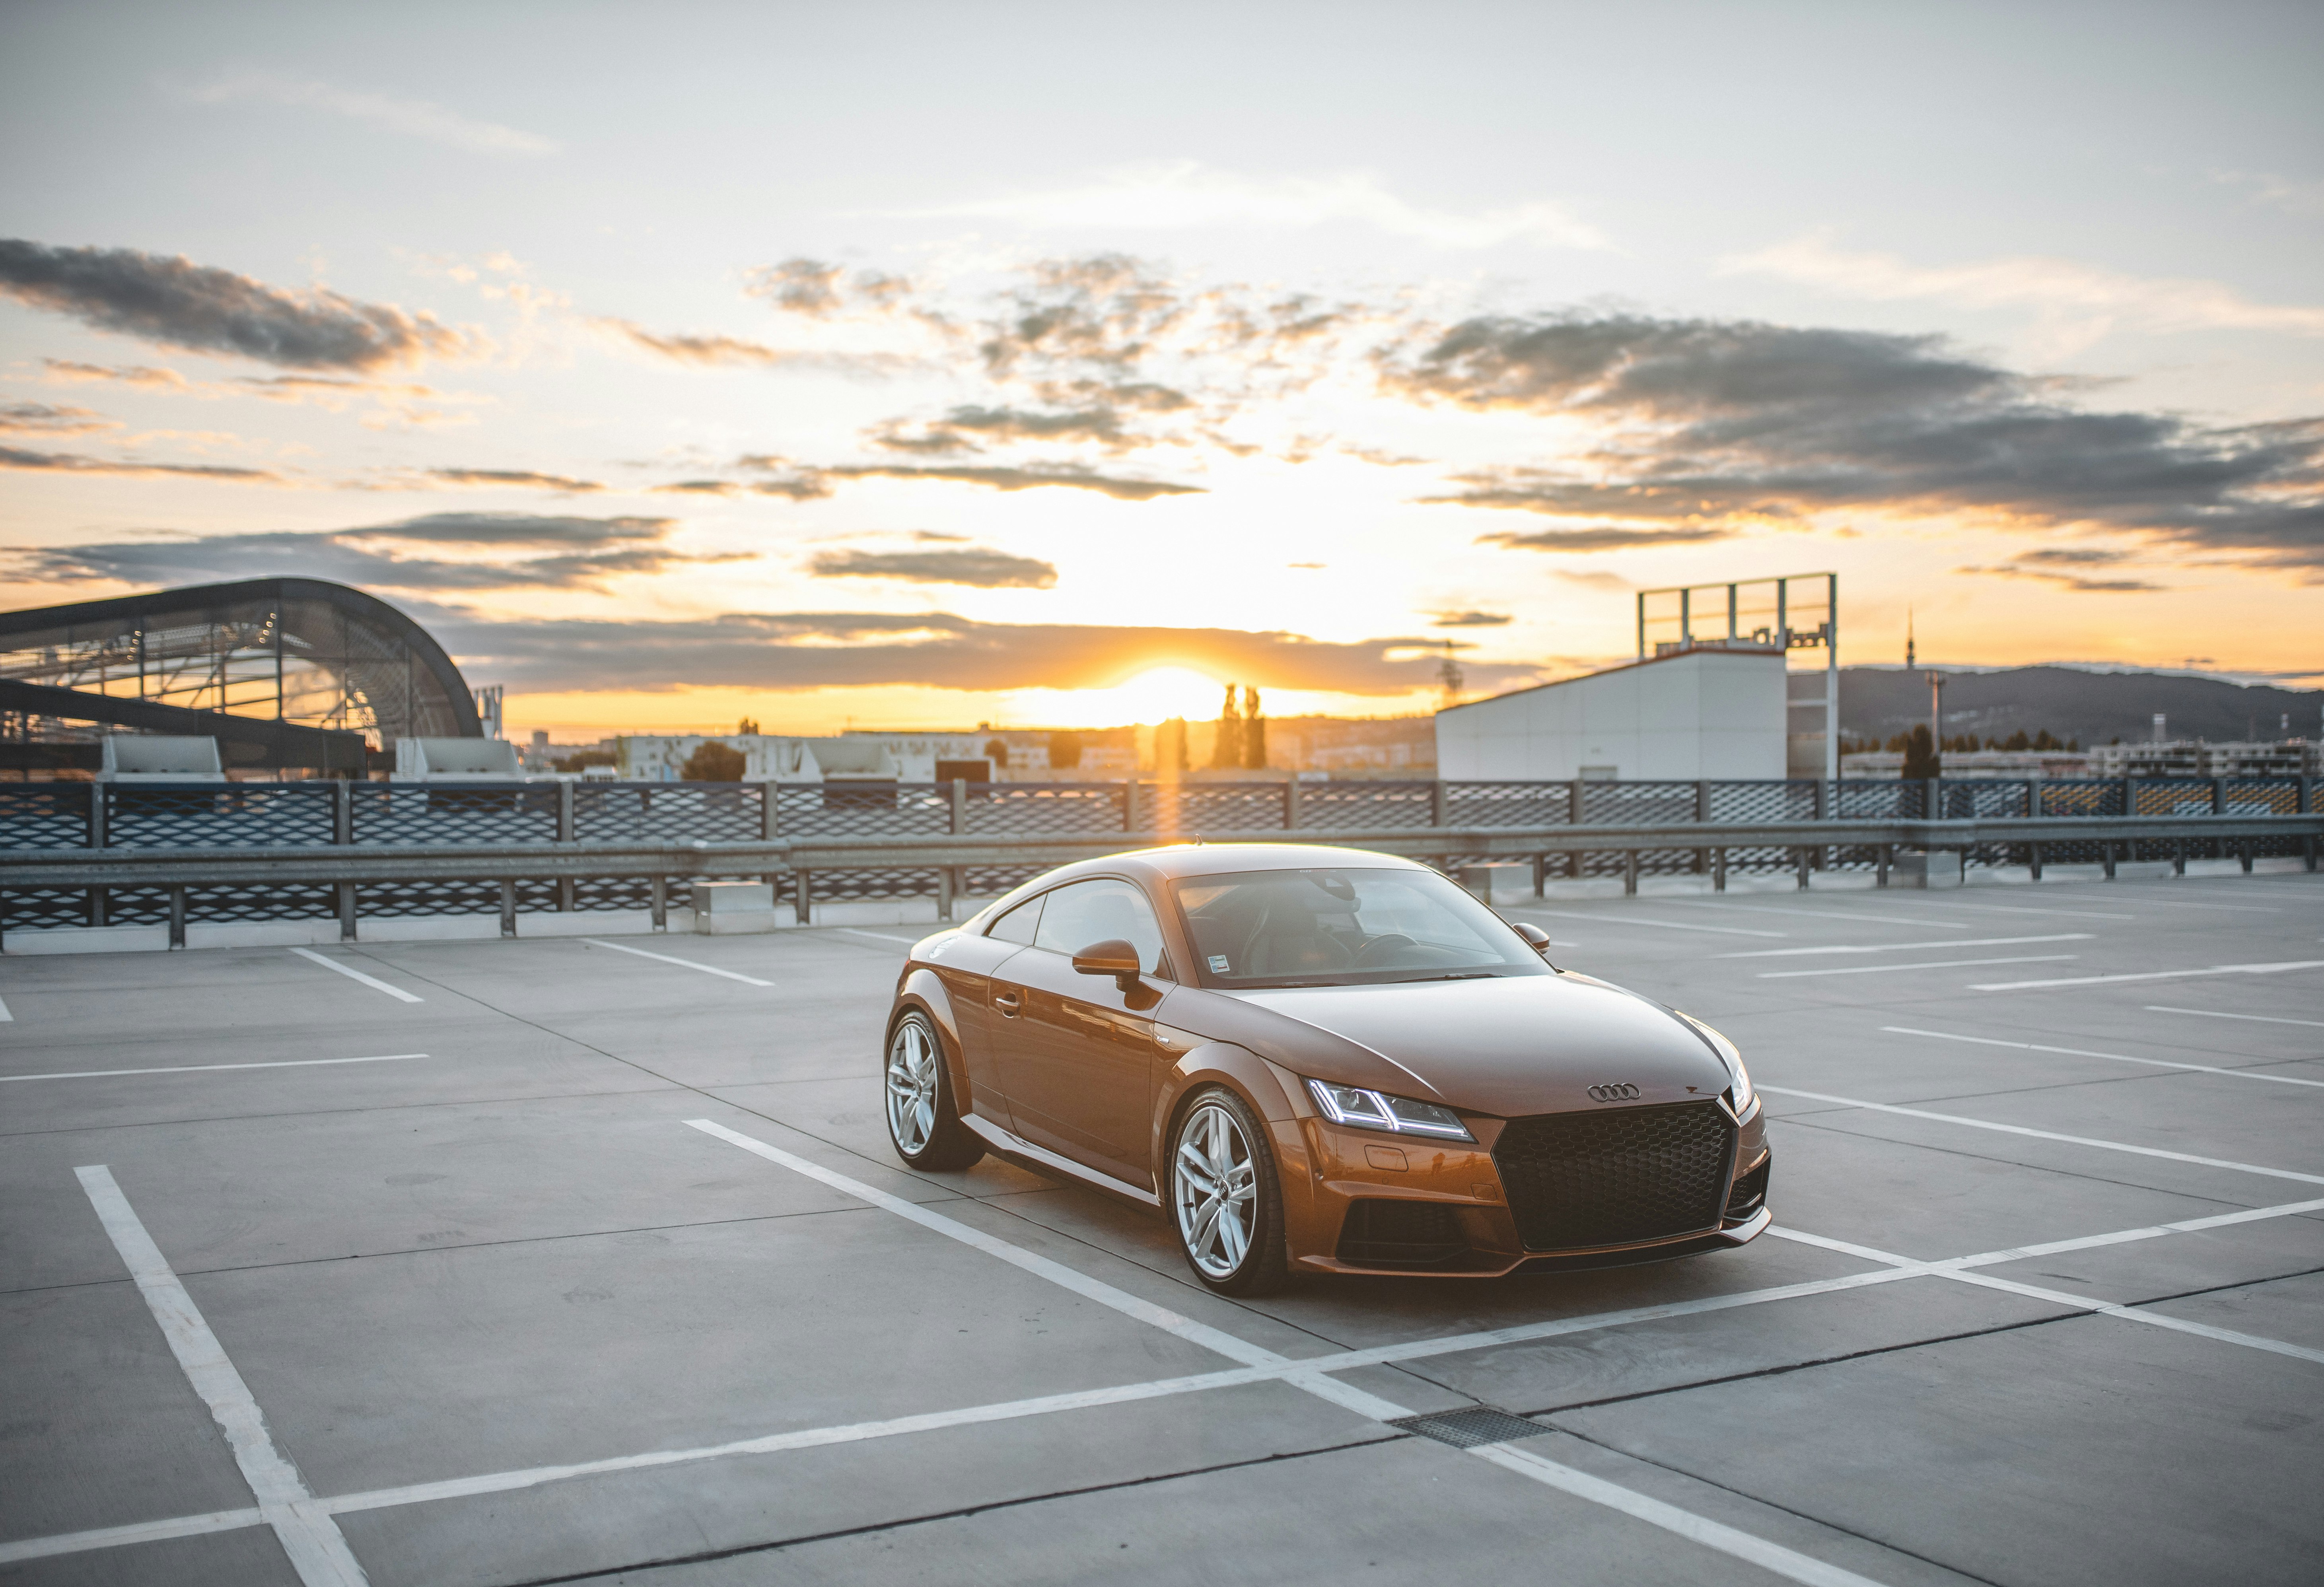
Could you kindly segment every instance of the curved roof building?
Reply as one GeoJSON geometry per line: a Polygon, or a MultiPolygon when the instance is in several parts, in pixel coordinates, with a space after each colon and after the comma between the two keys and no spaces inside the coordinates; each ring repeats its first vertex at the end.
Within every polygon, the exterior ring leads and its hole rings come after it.
{"type": "Polygon", "coordinates": [[[78,765],[69,741],[92,737],[84,724],[219,738],[228,766],[359,771],[399,738],[484,737],[472,692],[444,649],[418,624],[375,596],[315,579],[275,578],[240,581],[0,613],[0,746],[9,765],[78,765]]]}

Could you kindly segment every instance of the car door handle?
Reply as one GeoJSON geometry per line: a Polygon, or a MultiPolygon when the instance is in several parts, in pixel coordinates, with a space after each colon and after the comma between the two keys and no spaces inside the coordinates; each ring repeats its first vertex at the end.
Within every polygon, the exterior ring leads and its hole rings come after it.
{"type": "Polygon", "coordinates": [[[1016,1017],[1021,1007],[1021,997],[1017,993],[1005,991],[994,993],[992,999],[993,1005],[1006,1017],[1016,1017]]]}

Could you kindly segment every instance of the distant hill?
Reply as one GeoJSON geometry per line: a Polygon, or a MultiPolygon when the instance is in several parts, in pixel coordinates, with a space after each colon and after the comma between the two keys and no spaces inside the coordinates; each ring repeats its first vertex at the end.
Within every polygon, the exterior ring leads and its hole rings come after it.
{"type": "MultiPolygon", "coordinates": [[[[2100,673],[2058,666],[2035,666],[1999,671],[1950,674],[1943,693],[1944,733],[2005,738],[2021,729],[2031,735],[2046,729],[2061,739],[2077,739],[2083,747],[2151,738],[2153,715],[2165,713],[2167,737],[2218,740],[2280,738],[2288,714],[2291,736],[2324,737],[2324,691],[2238,685],[2220,680],[2153,673],[2100,673]]],[[[1924,669],[1843,667],[1840,679],[1841,728],[1846,736],[1883,741],[1927,720],[1930,695],[1924,669]]]]}

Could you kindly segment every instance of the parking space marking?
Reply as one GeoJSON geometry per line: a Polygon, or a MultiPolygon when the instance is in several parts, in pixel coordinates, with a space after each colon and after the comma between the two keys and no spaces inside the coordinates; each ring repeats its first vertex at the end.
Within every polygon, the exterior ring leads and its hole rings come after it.
{"type": "Polygon", "coordinates": [[[2264,975],[2324,968],[2324,960],[2215,966],[2199,968],[2104,975],[2090,977],[1973,985],[1971,990],[1988,991],[2092,985],[2239,974],[2264,975]]]}
{"type": "Polygon", "coordinates": [[[424,1001],[420,996],[362,972],[344,963],[305,948],[292,948],[290,952],[406,1003],[419,1003],[424,1001]]]}
{"type": "MultiPolygon", "coordinates": [[[[2266,1206],[1926,1262],[1897,1258],[1897,1263],[1831,1279],[1341,1352],[1322,1356],[964,1408],[878,1421],[789,1431],[706,1446],[656,1450],[579,1463],[486,1473],[316,1499],[315,1508],[337,1515],[514,1491],[567,1480],[725,1458],[788,1452],[1150,1399],[1471,1352],[1536,1340],[1886,1285],[1954,1268],[1981,1266],[2324,1210],[2324,1199],[2266,1206]]],[[[0,1563],[264,1523],[261,1511],[252,1509],[141,1523],[0,1545],[0,1563]]],[[[1834,1244],[1816,1236],[1802,1243],[1834,1244]]]]}
{"type": "Polygon", "coordinates": [[[305,1587],[361,1587],[368,1581],[333,1520],[320,1509],[296,1466],[280,1451],[243,1379],[104,1164],[74,1170],[98,1217],[184,1372],[218,1425],[254,1498],[305,1587]]]}
{"type": "Polygon", "coordinates": [[[836,932],[909,946],[915,945],[923,939],[917,938],[906,939],[890,934],[847,928],[831,928],[836,932]]]}
{"type": "Polygon", "coordinates": [[[1761,1084],[1756,1088],[1763,1094],[1785,1096],[2040,1139],[2301,1182],[2324,1185],[2324,1175],[2316,1175],[2063,1133],[1915,1108],[1761,1084]]]}
{"type": "Polygon", "coordinates": [[[1548,908],[1531,904],[1509,905],[1514,912],[1588,921],[1600,924],[1642,926],[1651,928],[1763,938],[1784,938],[1788,932],[1706,925],[1626,915],[1611,912],[1593,913],[1548,908]]]}
{"type": "Polygon", "coordinates": [[[1959,960],[1841,967],[1801,970],[1759,972],[1757,978],[1794,978],[1828,976],[1899,972],[1989,965],[2074,960],[2080,956],[2071,954],[2047,955],[2002,957],[1959,960]]]}
{"type": "Polygon", "coordinates": [[[251,1508],[105,1527],[49,1537],[0,1542],[0,1564],[236,1529],[264,1524],[265,1517],[258,1509],[251,1508]]]}
{"type": "Polygon", "coordinates": [[[2305,1020],[2209,1010],[2202,1010],[2159,1005],[2146,1005],[2146,1012],[2163,1012],[2198,1016],[2319,1028],[2324,1028],[2324,1021],[2305,1020]]]}
{"type": "Polygon", "coordinates": [[[1941,904],[1929,904],[1928,908],[1989,913],[1994,913],[2022,914],[2049,914],[2087,919],[2125,922],[2135,922],[2139,917],[2116,913],[2092,912],[2040,906],[1983,904],[1947,903],[1941,904]]]}
{"type": "Polygon", "coordinates": [[[607,949],[696,970],[752,986],[765,987],[774,986],[772,982],[697,962],[638,949],[614,942],[593,939],[576,939],[587,945],[607,949]]]}
{"type": "Polygon", "coordinates": [[[14,1023],[14,1015],[9,1010],[4,999],[0,999],[0,1023],[14,1023]]]}
{"type": "Polygon", "coordinates": [[[1924,942],[1789,948],[1782,949],[1741,950],[1712,956],[1723,959],[1772,957],[1882,953],[1933,949],[2028,944],[2092,940],[2095,934],[2088,932],[2070,932],[2042,935],[1990,939],[1965,939],[1924,942]]]}
{"type": "MultiPolygon", "coordinates": [[[[1281,1381],[1381,1424],[1410,1416],[1408,1408],[1325,1376],[1327,1367],[1315,1361],[1293,1361],[1139,1299],[1037,1254],[709,1121],[687,1120],[690,1125],[1001,1259],[1063,1287],[1249,1364],[1275,1364],[1281,1381]]],[[[1584,1500],[1606,1505],[1708,1547],[1738,1557],[1811,1587],[1879,1587],[1872,1581],[1529,1453],[1515,1466],[1489,1453],[1482,1457],[1584,1500]]]]}
{"type": "Polygon", "coordinates": [[[1959,1263],[1928,1263],[1851,1243],[1787,1230],[1769,1229],[1779,1237],[1867,1260],[1923,1270],[1932,1276],[2028,1298],[2095,1315],[2102,1315],[2324,1364],[2324,1351],[2192,1322],[2091,1297],[2027,1284],[1992,1274],[1965,1271],[1959,1263]]]}
{"type": "Polygon", "coordinates": [[[314,1067],[398,1061],[429,1058],[426,1052],[380,1056],[133,1069],[96,1071],[65,1071],[51,1073],[19,1075],[0,1075],[0,1083],[38,1080],[67,1079],[252,1069],[266,1069],[291,1067],[314,1067]]]}
{"type": "Polygon", "coordinates": [[[1939,920],[1862,913],[1852,910],[1819,909],[1723,903],[1663,896],[1655,899],[1657,904],[1699,907],[1720,912],[1767,913],[1805,917],[1840,923],[1860,922],[1913,926],[1927,929],[1971,929],[1965,925],[1956,925],[1939,920]]]}
{"type": "Polygon", "coordinates": [[[1881,1026],[1883,1032],[1906,1034],[1927,1038],[2065,1055],[2090,1057],[2147,1066],[2213,1074],[2248,1080],[2324,1088],[2324,1081],[2268,1074],[2242,1069],[2170,1060],[2163,1060],[2105,1052],[1903,1027],[1881,1026]]]}

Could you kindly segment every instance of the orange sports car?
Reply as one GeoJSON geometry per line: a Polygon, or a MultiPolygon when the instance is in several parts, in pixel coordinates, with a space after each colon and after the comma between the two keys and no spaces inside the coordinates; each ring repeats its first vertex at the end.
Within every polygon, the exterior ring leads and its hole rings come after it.
{"type": "Polygon", "coordinates": [[[1508,922],[1434,869],[1380,853],[1290,845],[1194,845],[1120,854],[1055,869],[915,946],[900,976],[887,1032],[884,1107],[896,1151],[913,1168],[959,1170],[989,1153],[1167,1213],[1200,1280],[1222,1293],[1259,1294],[1294,1272],[1477,1276],[1657,1260],[1744,1243],[1767,1227],[1770,1158],[1758,1101],[1737,1048],[1703,1022],[1607,983],[1545,963],[1544,933],[1508,922]]]}

